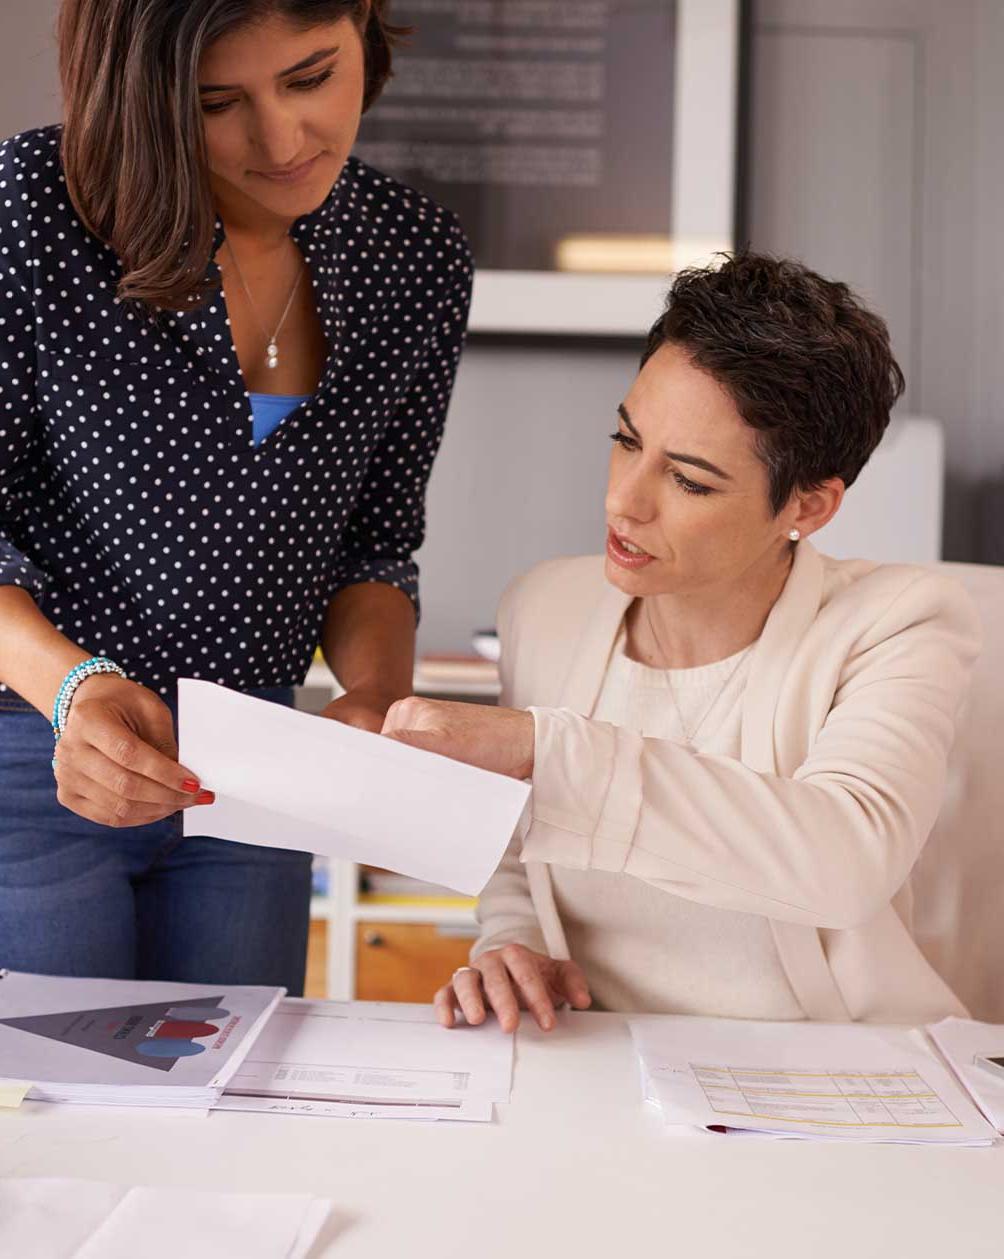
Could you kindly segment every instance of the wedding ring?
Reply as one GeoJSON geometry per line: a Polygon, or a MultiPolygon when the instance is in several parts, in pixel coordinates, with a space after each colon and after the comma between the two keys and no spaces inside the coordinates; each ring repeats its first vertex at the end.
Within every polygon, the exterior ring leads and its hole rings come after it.
{"type": "Polygon", "coordinates": [[[469,966],[463,966],[456,969],[451,976],[451,982],[455,982],[458,975],[467,972],[472,972],[476,974],[481,974],[476,968],[469,966]]]}

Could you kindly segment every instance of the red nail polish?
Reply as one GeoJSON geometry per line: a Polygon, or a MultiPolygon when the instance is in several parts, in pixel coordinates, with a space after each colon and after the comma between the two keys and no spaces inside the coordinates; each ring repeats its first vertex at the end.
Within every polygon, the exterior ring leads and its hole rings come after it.
{"type": "Polygon", "coordinates": [[[209,805],[215,802],[215,793],[209,790],[205,790],[199,792],[195,799],[195,805],[209,805]]]}
{"type": "Polygon", "coordinates": [[[200,792],[200,784],[196,779],[188,778],[181,783],[181,790],[187,793],[194,794],[200,792]]]}

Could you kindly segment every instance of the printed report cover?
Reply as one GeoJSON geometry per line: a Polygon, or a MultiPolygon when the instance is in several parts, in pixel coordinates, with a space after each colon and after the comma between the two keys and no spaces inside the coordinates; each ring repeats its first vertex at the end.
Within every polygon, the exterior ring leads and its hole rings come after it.
{"type": "Polygon", "coordinates": [[[0,970],[0,1077],[80,1086],[173,1087],[192,1089],[221,1088],[237,1068],[286,990],[278,988],[43,976],[0,970]]]}

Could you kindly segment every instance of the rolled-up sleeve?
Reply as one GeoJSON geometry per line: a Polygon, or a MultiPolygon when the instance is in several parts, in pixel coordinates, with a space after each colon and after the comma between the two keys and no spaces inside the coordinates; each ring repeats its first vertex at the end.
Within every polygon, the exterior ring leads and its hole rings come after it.
{"type": "Polygon", "coordinates": [[[471,295],[473,268],[469,246],[455,220],[448,240],[452,259],[444,274],[442,295],[436,299],[436,311],[422,363],[384,430],[381,440],[370,456],[367,477],[344,531],[332,594],[356,583],[381,582],[397,587],[410,597],[419,615],[418,568],[413,556],[424,540],[426,489],[434,460],[439,448],[466,331],[471,295]]]}
{"type": "Polygon", "coordinates": [[[14,139],[0,145],[0,584],[21,586],[39,600],[46,586],[46,576],[15,544],[11,537],[18,518],[18,486],[31,462],[39,423],[35,389],[36,366],[35,327],[29,248],[30,234],[28,194],[22,183],[14,139]]]}

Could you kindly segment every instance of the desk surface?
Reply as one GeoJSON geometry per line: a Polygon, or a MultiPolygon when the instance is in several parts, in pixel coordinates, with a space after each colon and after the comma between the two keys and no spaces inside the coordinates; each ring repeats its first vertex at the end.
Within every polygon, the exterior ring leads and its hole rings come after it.
{"type": "Polygon", "coordinates": [[[403,1255],[441,1259],[540,1259],[545,1255],[643,1259],[662,1253],[734,1259],[851,1259],[973,1259],[1004,1254],[1004,1146],[981,1150],[806,1143],[671,1133],[641,1100],[635,1058],[624,1018],[611,1014],[569,1014],[549,1037],[530,1029],[519,1033],[512,1102],[493,1125],[362,1121],[231,1113],[206,1118],[29,1105],[0,1116],[0,1176],[66,1175],[134,1183],[212,1187],[219,1190],[311,1192],[334,1201],[333,1219],[317,1252],[327,1259],[389,1259],[403,1255]]]}

